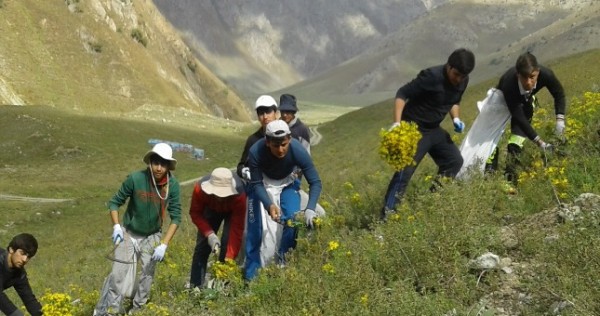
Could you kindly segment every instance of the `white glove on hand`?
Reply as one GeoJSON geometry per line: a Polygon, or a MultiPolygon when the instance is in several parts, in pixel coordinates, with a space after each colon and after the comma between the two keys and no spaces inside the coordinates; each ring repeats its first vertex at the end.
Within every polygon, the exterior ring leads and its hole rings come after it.
{"type": "Polygon", "coordinates": [[[465,127],[465,123],[460,120],[460,118],[456,117],[453,119],[454,131],[458,133],[462,133],[463,132],[465,127]]]}
{"type": "Polygon", "coordinates": [[[208,238],[208,243],[212,251],[213,252],[217,254],[220,248],[220,241],[216,234],[214,233],[212,233],[208,235],[207,240],[208,238]]]}
{"type": "Polygon", "coordinates": [[[314,219],[317,218],[317,215],[315,211],[310,209],[306,209],[304,212],[305,219],[307,227],[312,228],[314,227],[314,219]]]}
{"type": "Polygon", "coordinates": [[[117,244],[123,241],[124,241],[124,234],[121,226],[119,225],[121,224],[116,224],[113,226],[113,230],[112,239],[114,244],[117,244]]]}
{"type": "Polygon", "coordinates": [[[553,145],[545,142],[541,140],[540,140],[538,144],[541,149],[546,152],[552,152],[553,150],[553,145]]]}
{"type": "Polygon", "coordinates": [[[249,167],[243,167],[241,171],[242,175],[242,178],[247,181],[250,181],[251,179],[251,177],[249,167]]]}
{"type": "Polygon", "coordinates": [[[394,128],[400,125],[400,122],[394,122],[388,130],[389,131],[393,130],[394,128]]]}
{"type": "Polygon", "coordinates": [[[556,119],[555,134],[558,136],[562,136],[564,132],[565,128],[565,118],[563,114],[558,114],[556,115],[556,119]]]}
{"type": "Polygon", "coordinates": [[[160,245],[156,247],[152,256],[151,259],[157,261],[162,261],[164,258],[167,247],[167,245],[163,243],[160,244],[160,245]]]}

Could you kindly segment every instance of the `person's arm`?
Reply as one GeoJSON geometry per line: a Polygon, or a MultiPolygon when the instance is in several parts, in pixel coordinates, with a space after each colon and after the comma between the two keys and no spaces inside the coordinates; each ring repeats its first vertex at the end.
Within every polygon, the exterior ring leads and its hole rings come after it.
{"type": "Polygon", "coordinates": [[[296,157],[296,163],[302,170],[304,176],[309,184],[309,199],[307,205],[307,209],[315,210],[322,188],[322,184],[319,175],[309,154],[300,146],[294,146],[293,151],[294,149],[294,157],[296,157]]]}
{"type": "Polygon", "coordinates": [[[110,215],[113,226],[117,224],[119,224],[119,217],[118,210],[110,210],[110,215]]]}
{"type": "Polygon", "coordinates": [[[454,104],[456,105],[453,105],[449,112],[451,119],[459,118],[460,114],[460,106],[458,104],[454,104]]]}
{"type": "Polygon", "coordinates": [[[402,117],[402,113],[406,103],[404,99],[396,97],[398,98],[395,99],[394,116],[394,123],[400,123],[402,117]]]}
{"type": "Polygon", "coordinates": [[[181,213],[180,192],[180,188],[179,183],[175,177],[171,177],[169,184],[169,194],[167,203],[167,210],[169,214],[171,222],[167,230],[166,234],[164,234],[161,243],[168,245],[171,240],[176,232],[178,227],[181,222],[181,213]]]}
{"type": "Polygon", "coordinates": [[[123,182],[120,187],[113,197],[109,200],[108,205],[108,209],[112,211],[117,211],[123,205],[124,205],[127,199],[131,197],[134,191],[134,181],[133,176],[131,173],[123,182]]]}
{"type": "Polygon", "coordinates": [[[6,315],[10,315],[14,312],[18,310],[17,308],[8,297],[4,292],[3,289],[1,293],[0,291],[0,312],[4,313],[6,315]]]}
{"type": "Polygon", "coordinates": [[[551,69],[543,67],[541,69],[544,75],[546,87],[552,96],[554,100],[555,115],[566,115],[566,99],[564,89],[561,83],[551,69]]]}
{"type": "MultiPolygon", "coordinates": [[[[130,174],[122,184],[120,188],[117,192],[111,199],[108,203],[109,216],[110,216],[113,228],[114,229],[119,229],[113,231],[113,239],[116,237],[115,233],[120,231],[121,239],[123,238],[122,225],[120,225],[121,227],[114,228],[119,222],[119,216],[118,209],[132,196],[134,189],[134,184],[133,175],[130,174]]],[[[117,242],[114,239],[113,242],[117,242]]]]}
{"type": "Polygon", "coordinates": [[[200,183],[196,183],[192,195],[190,207],[190,214],[192,221],[196,226],[198,230],[206,237],[214,232],[204,215],[204,213],[206,206],[206,200],[207,196],[202,191],[200,183]]]}
{"type": "Polygon", "coordinates": [[[236,169],[236,172],[239,177],[243,178],[242,169],[247,166],[247,161],[250,147],[253,145],[253,137],[252,135],[247,138],[243,151],[242,155],[236,169]]]}
{"type": "Polygon", "coordinates": [[[35,296],[31,288],[26,274],[25,273],[14,283],[14,288],[17,293],[21,299],[27,310],[32,316],[37,316],[42,315],[42,307],[40,303],[35,296]]]}
{"type": "Polygon", "coordinates": [[[166,233],[161,241],[161,243],[167,245],[167,247],[169,243],[172,239],[176,232],[178,228],[178,224],[172,223],[171,223],[168,228],[166,233]]]}
{"type": "Polygon", "coordinates": [[[435,85],[435,75],[433,74],[431,69],[425,69],[420,71],[416,78],[415,78],[398,89],[395,96],[394,113],[394,126],[396,123],[400,123],[405,106],[408,101],[413,98],[416,98],[424,94],[428,93],[427,88],[435,85]]]}
{"type": "Polygon", "coordinates": [[[225,259],[234,259],[238,256],[241,246],[243,236],[246,213],[246,195],[247,194],[243,193],[234,197],[234,201],[232,205],[228,244],[225,259]]]}
{"type": "Polygon", "coordinates": [[[259,158],[258,156],[262,154],[266,154],[264,149],[264,151],[256,146],[265,146],[265,143],[261,142],[256,142],[252,147],[249,152],[248,159],[248,166],[250,170],[251,175],[250,188],[255,194],[256,198],[260,200],[265,208],[265,209],[270,210],[272,205],[275,205],[270,198],[267,192],[263,182],[263,174],[260,168],[259,158]]]}

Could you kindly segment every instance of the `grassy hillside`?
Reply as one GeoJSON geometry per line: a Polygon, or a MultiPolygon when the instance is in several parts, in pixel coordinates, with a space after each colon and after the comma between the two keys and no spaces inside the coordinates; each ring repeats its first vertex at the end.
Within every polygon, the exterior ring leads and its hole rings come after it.
{"type": "MultiPolygon", "coordinates": [[[[557,221],[559,210],[570,210],[575,198],[585,192],[600,194],[598,133],[600,108],[598,50],[547,64],[553,67],[568,92],[571,141],[561,149],[569,155],[552,157],[546,170],[538,164],[542,158],[536,148],[528,147],[526,163],[532,167],[516,196],[503,194],[500,178],[446,184],[440,192],[430,195],[428,175],[436,173],[432,163],[426,160],[415,175],[399,216],[382,225],[375,221],[391,171],[376,155],[379,129],[389,127],[392,114],[391,100],[349,113],[318,128],[324,138],[312,152],[324,182],[322,202],[329,214],[317,231],[301,230],[298,248],[285,269],[268,268],[247,288],[233,275],[227,287],[197,293],[185,290],[196,231],[187,216],[167,252],[167,259],[158,269],[151,305],[140,315],[339,315],[410,315],[542,315],[559,303],[568,306],[561,315],[591,315],[600,313],[600,285],[597,279],[600,234],[598,210],[579,204],[581,213],[570,220],[557,221]],[[469,262],[488,251],[501,257],[504,269],[476,270],[469,262]],[[548,172],[562,168],[567,172],[559,175],[548,172]]],[[[4,107],[0,107],[0,153],[2,177],[0,194],[74,199],[64,203],[32,203],[2,200],[0,243],[6,244],[12,235],[25,231],[34,233],[40,240],[40,251],[27,267],[35,291],[40,297],[44,292],[69,294],[71,300],[81,299],[73,307],[74,315],[89,315],[111,263],[103,257],[110,249],[110,224],[104,204],[128,172],[144,167],[140,157],[148,150],[147,139],[156,138],[187,143],[205,149],[208,160],[195,161],[185,153],[175,153],[179,162],[176,177],[182,181],[202,176],[217,166],[233,166],[238,160],[245,138],[255,127],[227,125],[227,121],[201,128],[191,122],[169,122],[80,115],[47,107],[4,107]]],[[[497,79],[469,88],[463,103],[463,115],[468,127],[475,115],[474,104],[497,79]]],[[[541,134],[550,139],[553,120],[547,95],[542,98],[544,112],[537,113],[549,121],[540,125],[541,134]]],[[[184,215],[189,207],[190,185],[182,187],[184,215]]]]}

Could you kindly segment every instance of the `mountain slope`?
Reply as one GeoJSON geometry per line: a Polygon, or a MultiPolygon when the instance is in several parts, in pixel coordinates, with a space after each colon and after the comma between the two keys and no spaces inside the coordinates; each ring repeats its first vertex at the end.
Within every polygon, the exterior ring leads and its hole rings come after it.
{"type": "Polygon", "coordinates": [[[200,63],[150,1],[69,0],[65,1],[9,1],[3,1],[0,10],[0,64],[0,102],[7,104],[41,104],[94,113],[130,113],[143,106],[157,106],[176,107],[243,121],[251,119],[248,110],[238,95],[200,63]]]}
{"type": "Polygon", "coordinates": [[[366,105],[392,97],[398,87],[415,76],[419,69],[433,65],[444,63],[449,53],[456,47],[463,46],[471,49],[476,53],[477,65],[471,77],[476,82],[498,75],[513,65],[519,53],[529,50],[536,54],[540,62],[600,47],[600,3],[590,2],[585,7],[563,8],[550,6],[544,7],[535,3],[527,4],[530,10],[524,9],[522,3],[517,5],[478,4],[467,1],[458,1],[437,8],[405,28],[389,36],[378,45],[351,60],[316,77],[285,88],[301,97],[345,105],[366,105]]]}
{"type": "Polygon", "coordinates": [[[249,1],[237,0],[224,2],[184,0],[179,1],[153,0],[168,19],[183,33],[193,49],[214,72],[241,91],[249,95],[254,95],[280,88],[314,76],[359,54],[389,34],[409,23],[417,17],[448,0],[376,0],[367,2],[348,0],[320,1],[268,0],[249,1]]]}
{"type": "Polygon", "coordinates": [[[290,0],[279,1],[265,0],[248,2],[240,1],[217,2],[177,1],[155,0],[156,4],[169,20],[182,32],[196,54],[218,75],[250,99],[260,93],[268,92],[278,94],[284,91],[295,93],[302,102],[363,106],[391,97],[398,86],[413,77],[420,68],[444,62],[450,52],[461,45],[470,48],[476,53],[478,64],[472,78],[476,81],[497,75],[513,64],[517,54],[530,49],[543,61],[600,47],[600,2],[592,0],[571,0],[555,1],[533,0],[456,0],[452,1],[382,0],[363,2],[344,0],[295,2],[290,0]]]}

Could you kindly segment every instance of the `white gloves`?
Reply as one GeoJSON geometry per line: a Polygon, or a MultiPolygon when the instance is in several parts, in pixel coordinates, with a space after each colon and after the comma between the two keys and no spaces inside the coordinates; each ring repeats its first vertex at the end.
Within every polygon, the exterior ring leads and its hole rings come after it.
{"type": "Polygon", "coordinates": [[[389,131],[393,130],[394,128],[400,125],[400,122],[394,122],[388,130],[389,131]]]}
{"type": "Polygon", "coordinates": [[[317,218],[317,215],[315,211],[310,209],[306,209],[304,212],[305,219],[307,227],[312,228],[314,227],[314,219],[317,218]]]}
{"type": "Polygon", "coordinates": [[[538,136],[535,141],[540,148],[541,149],[546,152],[547,151],[553,151],[553,145],[545,142],[538,136]]]}
{"type": "Polygon", "coordinates": [[[162,261],[164,258],[167,247],[167,245],[163,243],[160,244],[160,245],[156,247],[152,256],[151,259],[157,261],[162,261]]]}
{"type": "Polygon", "coordinates": [[[465,127],[465,123],[460,120],[460,118],[456,117],[453,119],[454,131],[458,133],[462,133],[463,132],[465,127]]]}
{"type": "Polygon", "coordinates": [[[207,240],[208,238],[208,243],[213,253],[218,253],[220,249],[220,241],[216,234],[214,233],[212,233],[208,235],[207,240]]]}
{"type": "Polygon", "coordinates": [[[112,239],[114,244],[117,244],[123,241],[124,241],[124,234],[121,226],[119,225],[121,224],[116,224],[113,226],[113,230],[112,239]]]}
{"type": "Polygon", "coordinates": [[[556,115],[556,119],[555,134],[558,136],[562,136],[564,132],[565,128],[565,118],[564,114],[558,114],[556,115]]]}
{"type": "Polygon", "coordinates": [[[242,178],[247,181],[250,181],[251,179],[251,177],[249,167],[243,167],[241,171],[242,175],[242,178]]]}

